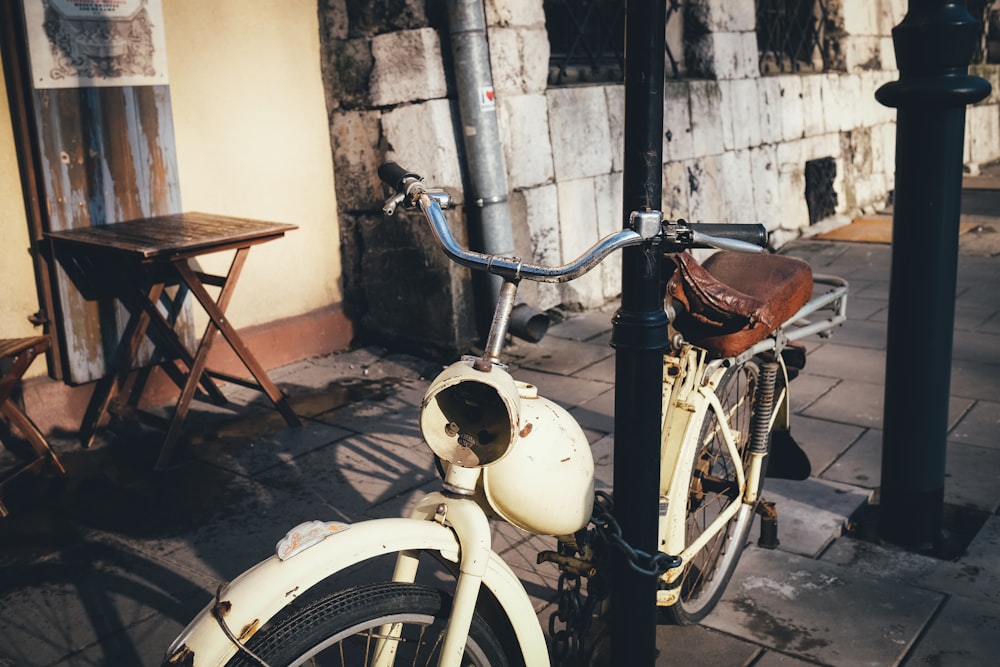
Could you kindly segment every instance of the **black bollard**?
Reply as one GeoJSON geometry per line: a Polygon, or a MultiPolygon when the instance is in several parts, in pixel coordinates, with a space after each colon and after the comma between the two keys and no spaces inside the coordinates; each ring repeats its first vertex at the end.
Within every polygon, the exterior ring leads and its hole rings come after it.
{"type": "Polygon", "coordinates": [[[892,32],[900,78],[875,92],[878,101],[897,110],[896,169],[887,349],[879,526],[880,537],[905,547],[944,555],[948,545],[943,530],[943,499],[960,211],[965,107],[988,96],[990,83],[967,72],[981,25],[967,11],[964,4],[945,0],[910,0],[906,17],[892,32]]]}
{"type": "MultiPolygon", "coordinates": [[[[659,287],[661,255],[658,242],[623,250],[621,307],[615,315],[612,344],[616,350],[615,431],[614,442],[614,514],[621,527],[623,539],[633,547],[654,554],[657,550],[659,463],[661,416],[662,355],[669,342],[666,319],[659,287]]],[[[631,211],[661,210],[662,170],[665,2],[653,0],[632,0],[626,3],[625,67],[624,194],[623,206],[624,226],[628,226],[631,211]]],[[[653,665],[656,653],[656,577],[633,571],[623,553],[616,550],[612,559],[610,639],[611,665],[653,665]]]]}

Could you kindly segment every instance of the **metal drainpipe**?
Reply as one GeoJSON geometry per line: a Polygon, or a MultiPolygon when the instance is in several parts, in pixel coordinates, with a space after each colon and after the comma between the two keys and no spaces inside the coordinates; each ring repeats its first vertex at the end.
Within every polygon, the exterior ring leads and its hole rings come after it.
{"type": "MultiPolygon", "coordinates": [[[[450,32],[460,113],[470,181],[466,199],[469,208],[470,243],[475,250],[509,257],[515,255],[510,215],[507,184],[500,144],[486,30],[485,12],[481,0],[450,0],[448,4],[450,32]]],[[[518,303],[511,316],[510,333],[531,342],[537,342],[545,335],[549,322],[548,316],[524,303],[518,303]]],[[[500,293],[501,281],[500,277],[476,274],[473,280],[484,277],[487,282],[476,291],[485,297],[477,300],[477,320],[480,324],[489,322],[500,293]]]]}

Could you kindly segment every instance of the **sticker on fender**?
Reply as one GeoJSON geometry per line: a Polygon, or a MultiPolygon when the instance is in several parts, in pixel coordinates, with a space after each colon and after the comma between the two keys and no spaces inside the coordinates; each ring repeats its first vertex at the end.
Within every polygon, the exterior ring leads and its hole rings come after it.
{"type": "Polygon", "coordinates": [[[290,530],[276,545],[276,556],[283,561],[288,559],[317,544],[327,537],[336,533],[341,532],[349,528],[349,524],[340,522],[326,522],[316,520],[302,523],[290,530]]]}

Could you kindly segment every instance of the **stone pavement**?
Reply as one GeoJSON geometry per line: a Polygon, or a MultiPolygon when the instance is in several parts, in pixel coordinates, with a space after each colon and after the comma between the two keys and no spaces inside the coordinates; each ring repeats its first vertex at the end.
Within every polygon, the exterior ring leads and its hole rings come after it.
{"type": "MultiPolygon", "coordinates": [[[[169,471],[152,474],[158,434],[138,429],[121,433],[94,450],[82,451],[68,433],[53,441],[71,475],[68,482],[28,487],[9,502],[14,515],[0,523],[0,665],[156,665],[169,642],[210,598],[217,586],[266,556],[289,527],[312,518],[354,521],[395,514],[437,483],[431,456],[421,442],[415,419],[423,391],[439,366],[412,357],[366,348],[279,368],[272,376],[288,393],[305,426],[292,430],[255,394],[238,388],[230,393],[235,410],[199,405],[188,422],[188,445],[169,471]]],[[[780,548],[769,552],[750,544],[718,609],[700,627],[658,627],[659,665],[717,666],[874,665],[993,665],[1000,652],[1000,457],[1000,288],[999,226],[988,217],[983,231],[963,235],[957,300],[946,494],[950,522],[972,538],[962,557],[946,562],[864,540],[866,508],[879,481],[880,431],[890,248],[886,245],[804,240],[789,245],[784,251],[810,260],[816,271],[840,275],[850,280],[849,321],[829,339],[810,339],[807,368],[791,385],[794,435],[812,457],[813,477],[803,482],[768,480],[764,495],[778,503],[780,548]]],[[[553,327],[541,344],[517,346],[514,373],[569,409],[583,425],[593,445],[600,486],[610,484],[614,351],[608,346],[610,311],[581,314],[553,327]]],[[[546,624],[557,574],[553,565],[534,565],[535,552],[552,547],[551,540],[528,537],[507,525],[497,528],[496,546],[522,576],[546,624]]]]}

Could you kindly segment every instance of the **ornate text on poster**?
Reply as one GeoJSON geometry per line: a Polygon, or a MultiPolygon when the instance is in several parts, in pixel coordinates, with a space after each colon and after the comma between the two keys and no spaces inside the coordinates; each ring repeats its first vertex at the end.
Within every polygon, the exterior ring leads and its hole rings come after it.
{"type": "Polygon", "coordinates": [[[161,0],[24,0],[33,83],[35,88],[50,88],[153,85],[164,85],[168,83],[161,0]]]}

